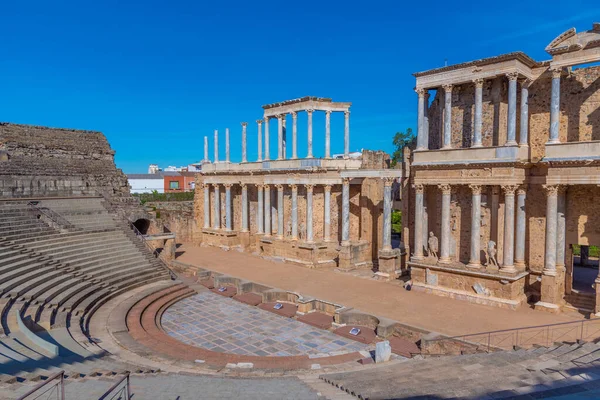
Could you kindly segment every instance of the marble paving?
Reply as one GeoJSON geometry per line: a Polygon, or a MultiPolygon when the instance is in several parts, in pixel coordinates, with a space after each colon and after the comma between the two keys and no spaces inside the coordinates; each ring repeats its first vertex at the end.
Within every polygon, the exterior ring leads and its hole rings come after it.
{"type": "Polygon", "coordinates": [[[369,346],[343,338],[328,331],[318,329],[290,318],[285,318],[213,293],[207,292],[192,296],[176,303],[166,310],[162,317],[162,326],[166,333],[184,343],[214,351],[244,355],[267,356],[329,355],[366,350],[372,350],[369,346]]]}

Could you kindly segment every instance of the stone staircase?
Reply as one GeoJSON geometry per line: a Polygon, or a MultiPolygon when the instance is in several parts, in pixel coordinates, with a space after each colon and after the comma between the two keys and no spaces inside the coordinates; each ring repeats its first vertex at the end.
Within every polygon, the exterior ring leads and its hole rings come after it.
{"type": "Polygon", "coordinates": [[[566,307],[572,309],[585,313],[593,313],[595,308],[595,293],[578,292],[574,291],[573,292],[565,296],[566,307]]]}
{"type": "Polygon", "coordinates": [[[48,221],[26,201],[0,201],[0,311],[1,319],[0,340],[0,385],[8,385],[16,389],[30,386],[62,369],[67,370],[67,377],[80,379],[102,376],[108,377],[127,372],[156,373],[154,369],[140,368],[114,359],[97,346],[86,335],[90,318],[105,302],[134,288],[159,282],[170,283],[169,271],[122,225],[114,215],[105,209],[101,198],[53,200],[40,199],[37,206],[47,208],[69,222],[69,229],[59,229],[53,221],[48,221]],[[23,332],[18,323],[17,312],[29,330],[47,342],[58,346],[59,356],[52,354],[29,339],[28,332],[23,332]]]}
{"type": "Polygon", "coordinates": [[[541,398],[600,389],[600,344],[592,343],[574,344],[556,344],[550,347],[538,347],[529,349],[423,359],[379,366],[369,369],[352,372],[323,375],[319,378],[361,399],[441,398],[456,399],[541,398]]]}

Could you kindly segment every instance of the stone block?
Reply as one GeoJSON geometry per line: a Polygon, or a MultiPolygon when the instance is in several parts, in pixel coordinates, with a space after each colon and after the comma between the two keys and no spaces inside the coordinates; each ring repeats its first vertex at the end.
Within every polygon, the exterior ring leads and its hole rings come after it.
{"type": "Polygon", "coordinates": [[[375,361],[376,363],[380,363],[389,361],[392,353],[392,350],[389,341],[385,340],[387,341],[380,342],[376,344],[375,357],[375,361]]]}

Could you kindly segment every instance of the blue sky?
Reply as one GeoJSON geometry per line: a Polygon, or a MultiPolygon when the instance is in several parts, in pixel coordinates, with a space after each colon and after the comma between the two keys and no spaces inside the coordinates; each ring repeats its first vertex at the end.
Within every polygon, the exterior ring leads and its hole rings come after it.
{"type": "MultiPolygon", "coordinates": [[[[444,1],[408,2],[398,1],[231,1],[29,1],[7,1],[0,3],[0,121],[104,131],[115,151],[117,166],[129,173],[147,171],[147,164],[183,165],[203,159],[203,136],[209,135],[212,156],[212,131],[220,129],[221,158],[224,158],[224,128],[231,129],[232,161],[241,159],[241,121],[249,121],[248,158],[256,159],[256,120],[262,117],[261,105],[309,95],[351,102],[351,151],[367,148],[392,152],[391,138],[396,131],[416,126],[416,97],[412,73],[454,63],[520,50],[538,60],[549,59],[543,49],[554,37],[572,26],[584,31],[600,19],[600,2],[595,0],[499,2],[444,1]]],[[[332,153],[343,151],[343,115],[334,115],[332,122],[332,153]]],[[[324,115],[314,116],[314,153],[320,157],[324,151],[324,115]]],[[[306,154],[306,115],[299,115],[299,155],[306,154]]],[[[271,124],[272,152],[276,150],[276,124],[271,124]]]]}

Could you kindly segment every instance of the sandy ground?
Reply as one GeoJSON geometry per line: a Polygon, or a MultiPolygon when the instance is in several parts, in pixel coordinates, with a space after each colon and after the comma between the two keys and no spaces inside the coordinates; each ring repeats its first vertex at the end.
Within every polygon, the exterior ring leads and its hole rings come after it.
{"type": "Polygon", "coordinates": [[[408,291],[398,284],[363,278],[335,271],[334,269],[313,269],[267,260],[248,254],[235,251],[224,251],[218,248],[198,247],[186,242],[178,249],[179,261],[255,282],[348,306],[371,314],[396,320],[409,325],[449,335],[456,335],[580,320],[584,317],[576,312],[554,314],[534,310],[526,305],[515,311],[488,306],[479,305],[415,291],[408,291]]]}

